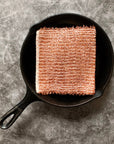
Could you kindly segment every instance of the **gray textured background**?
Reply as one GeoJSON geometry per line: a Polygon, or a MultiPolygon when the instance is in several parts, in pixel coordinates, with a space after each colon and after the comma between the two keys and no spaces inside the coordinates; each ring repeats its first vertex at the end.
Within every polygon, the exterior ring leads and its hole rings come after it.
{"type": "MultiPolygon", "coordinates": [[[[109,37],[113,46],[114,44],[114,0],[53,0],[0,0],[0,116],[1,116],[21,100],[24,96],[26,87],[21,75],[21,72],[19,66],[19,56],[22,44],[30,27],[34,24],[37,23],[47,17],[55,14],[69,12],[81,14],[87,16],[95,21],[105,30],[109,37]]],[[[0,130],[0,144],[114,144],[114,72],[110,83],[105,92],[104,96],[90,103],[78,108],[64,109],[55,107],[39,102],[31,104],[23,113],[12,127],[6,131],[0,130]]]]}

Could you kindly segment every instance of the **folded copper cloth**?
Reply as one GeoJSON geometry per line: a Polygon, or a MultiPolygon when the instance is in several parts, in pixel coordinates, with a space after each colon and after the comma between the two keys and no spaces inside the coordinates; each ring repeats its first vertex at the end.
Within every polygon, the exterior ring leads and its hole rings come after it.
{"type": "Polygon", "coordinates": [[[82,95],[93,95],[95,92],[95,70],[96,48],[96,31],[94,26],[88,27],[86,26],[82,26],[84,27],[73,27],[67,28],[69,27],[61,28],[46,28],[44,27],[37,31],[36,36],[36,92],[44,95],[56,93],[57,94],[61,94],[82,95]]]}

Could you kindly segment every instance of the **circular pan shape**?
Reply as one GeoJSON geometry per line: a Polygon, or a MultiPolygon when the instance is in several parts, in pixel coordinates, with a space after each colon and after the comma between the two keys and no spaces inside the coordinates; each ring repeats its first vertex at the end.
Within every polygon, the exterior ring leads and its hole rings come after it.
{"type": "Polygon", "coordinates": [[[102,95],[103,92],[111,77],[112,72],[113,68],[113,60],[112,62],[113,56],[113,49],[110,41],[107,35],[101,27],[95,22],[87,17],[75,14],[60,14],[48,18],[37,24],[32,27],[31,28],[23,44],[21,52],[20,63],[21,70],[24,80],[26,84],[32,92],[36,96],[43,101],[56,106],[66,107],[70,107],[77,106],[84,104],[102,95]],[[80,26],[84,26],[82,25],[88,26],[92,26],[94,25],[96,29],[96,94],[91,96],[82,96],[62,95],[40,95],[36,93],[35,88],[35,67],[36,63],[35,61],[36,55],[35,51],[36,47],[35,48],[36,32],[37,30],[43,27],[65,27],[80,26]]]}

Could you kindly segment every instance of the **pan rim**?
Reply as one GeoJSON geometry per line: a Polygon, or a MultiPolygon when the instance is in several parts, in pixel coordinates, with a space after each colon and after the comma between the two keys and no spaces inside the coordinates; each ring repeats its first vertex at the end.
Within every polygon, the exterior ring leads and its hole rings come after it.
{"type": "MultiPolygon", "coordinates": [[[[108,77],[104,86],[101,90],[104,91],[110,80],[112,75],[113,69],[113,48],[111,44],[110,40],[106,33],[102,28],[101,26],[100,26],[95,22],[89,18],[85,16],[79,14],[71,13],[61,13],[63,14],[58,14],[51,16],[48,17],[38,23],[39,24],[43,23],[44,22],[45,22],[51,18],[57,17],[60,16],[69,16],[67,15],[71,16],[69,15],[79,16],[79,17],[87,19],[96,25],[101,29],[108,39],[110,44],[110,48],[112,49],[110,49],[112,52],[112,58],[111,71],[108,77]]],[[[29,88],[31,92],[35,95],[41,100],[42,100],[42,101],[55,106],[64,107],[73,107],[82,105],[87,103],[99,97],[94,98],[92,97],[88,100],[84,102],[77,104],[67,105],[63,104],[65,105],[61,104],[63,105],[59,104],[56,104],[50,101],[46,100],[45,100],[41,97],[32,89],[30,85],[26,79],[24,75],[25,75],[22,68],[22,61],[21,56],[22,58],[23,45],[20,53],[20,67],[22,75],[27,87],[29,88]]],[[[31,30],[35,25],[30,29],[31,30]]]]}

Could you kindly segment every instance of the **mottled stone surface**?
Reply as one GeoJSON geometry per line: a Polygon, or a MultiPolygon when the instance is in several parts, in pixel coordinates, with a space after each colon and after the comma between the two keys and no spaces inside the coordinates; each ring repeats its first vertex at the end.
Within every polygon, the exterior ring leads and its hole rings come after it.
{"type": "MultiPolygon", "coordinates": [[[[98,23],[105,30],[114,46],[114,0],[69,0],[71,1],[63,0],[30,0],[32,1],[24,0],[0,0],[0,116],[1,116],[21,100],[24,96],[26,90],[25,84],[22,78],[20,69],[19,64],[19,56],[22,44],[30,27],[34,24],[40,21],[49,16],[60,13],[71,12],[81,14],[89,17],[98,23]]],[[[13,126],[9,129],[5,131],[0,129],[0,144],[113,144],[114,142],[114,72],[110,83],[105,91],[103,97],[85,105],[81,107],[68,109],[57,108],[41,102],[37,102],[30,105],[22,114],[13,126]]]]}

